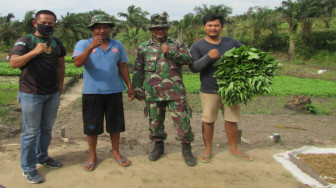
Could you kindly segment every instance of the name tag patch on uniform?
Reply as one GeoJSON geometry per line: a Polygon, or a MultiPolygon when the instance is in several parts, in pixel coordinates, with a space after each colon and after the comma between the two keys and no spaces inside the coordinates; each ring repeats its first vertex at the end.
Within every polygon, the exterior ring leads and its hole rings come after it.
{"type": "Polygon", "coordinates": [[[118,51],[118,49],[116,48],[112,48],[112,51],[115,53],[119,52],[118,51]]]}

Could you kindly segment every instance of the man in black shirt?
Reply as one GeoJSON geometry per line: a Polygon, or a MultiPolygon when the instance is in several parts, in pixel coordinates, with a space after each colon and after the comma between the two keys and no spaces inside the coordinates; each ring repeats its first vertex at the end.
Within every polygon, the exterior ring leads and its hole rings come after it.
{"type": "Polygon", "coordinates": [[[50,142],[52,129],[57,113],[60,102],[60,94],[62,93],[63,87],[65,64],[64,56],[66,55],[66,51],[61,41],[55,38],[50,36],[56,25],[56,15],[52,12],[48,10],[41,10],[36,13],[33,22],[35,29],[34,33],[20,38],[14,45],[10,62],[11,68],[21,68],[18,98],[22,109],[23,120],[22,125],[21,148],[21,163],[22,173],[29,183],[38,183],[43,181],[36,169],[36,165],[39,164],[52,168],[58,168],[62,166],[61,162],[48,156],[48,149],[50,142]]]}
{"type": "Polygon", "coordinates": [[[215,14],[209,14],[203,17],[203,23],[206,34],[205,38],[195,43],[191,47],[191,54],[193,58],[193,62],[189,67],[192,72],[200,72],[201,87],[200,91],[202,106],[202,131],[205,148],[202,154],[198,157],[199,161],[207,163],[211,161],[212,145],[214,125],[219,109],[221,109],[224,115],[225,124],[225,128],[228,140],[230,152],[233,155],[245,160],[250,161],[254,160],[251,156],[238,149],[237,145],[238,135],[238,129],[237,122],[239,122],[240,116],[240,105],[226,106],[222,103],[222,99],[217,95],[218,87],[214,74],[218,68],[212,65],[227,51],[234,47],[239,48],[242,44],[238,41],[232,38],[225,37],[221,37],[220,33],[223,27],[223,17],[215,14]]]}

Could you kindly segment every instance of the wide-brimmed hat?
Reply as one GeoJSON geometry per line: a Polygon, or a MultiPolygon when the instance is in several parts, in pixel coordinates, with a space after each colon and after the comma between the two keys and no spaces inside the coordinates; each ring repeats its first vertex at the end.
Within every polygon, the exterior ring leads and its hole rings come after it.
{"type": "Polygon", "coordinates": [[[88,29],[89,27],[90,29],[96,24],[108,24],[111,28],[115,26],[115,24],[109,20],[108,16],[99,14],[100,15],[95,15],[92,17],[90,25],[88,25],[88,29]]]}
{"type": "Polygon", "coordinates": [[[146,27],[149,29],[153,28],[164,27],[169,28],[170,26],[170,24],[168,24],[168,15],[165,13],[161,14],[153,14],[151,17],[151,21],[149,25],[146,27]]]}

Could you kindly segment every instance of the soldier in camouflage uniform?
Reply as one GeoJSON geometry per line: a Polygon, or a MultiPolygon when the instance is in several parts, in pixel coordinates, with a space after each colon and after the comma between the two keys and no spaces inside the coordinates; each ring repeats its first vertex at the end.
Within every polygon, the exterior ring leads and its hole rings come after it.
{"type": "Polygon", "coordinates": [[[149,160],[156,161],[164,152],[164,141],[167,137],[164,126],[166,106],[172,115],[173,122],[177,132],[176,140],[182,142],[182,153],[187,165],[192,166],[196,165],[196,161],[191,151],[191,147],[190,143],[194,140],[194,136],[190,126],[191,110],[186,100],[186,93],[182,77],[182,65],[189,65],[192,61],[191,55],[185,45],[178,41],[167,37],[170,26],[167,21],[168,14],[155,14],[151,16],[151,23],[148,27],[152,34],[152,39],[142,43],[138,48],[133,70],[132,84],[138,100],[146,100],[145,117],[149,116],[149,121],[150,139],[155,142],[154,150],[149,155],[149,160]]]}

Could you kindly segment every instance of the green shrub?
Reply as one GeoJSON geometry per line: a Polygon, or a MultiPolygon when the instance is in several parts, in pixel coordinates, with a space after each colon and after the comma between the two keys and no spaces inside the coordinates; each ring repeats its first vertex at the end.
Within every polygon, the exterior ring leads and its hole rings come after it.
{"type": "Polygon", "coordinates": [[[258,47],[262,50],[271,52],[270,51],[275,52],[273,51],[282,52],[288,52],[289,46],[288,40],[289,42],[289,36],[286,34],[282,34],[276,35],[270,34],[265,37],[262,38],[260,43],[258,47]]]}
{"type": "Polygon", "coordinates": [[[304,57],[305,59],[309,59],[313,57],[314,55],[319,53],[322,49],[322,51],[326,50],[330,52],[335,52],[336,50],[336,32],[334,31],[313,31],[309,36],[305,36],[301,37],[302,38],[297,37],[296,44],[296,56],[299,57],[304,57]]]}
{"type": "Polygon", "coordinates": [[[69,62],[67,63],[72,62],[73,62],[72,56],[65,56],[65,62],[69,62]]]}
{"type": "Polygon", "coordinates": [[[305,108],[309,113],[316,114],[318,113],[318,110],[316,106],[312,103],[310,104],[305,105],[305,108]]]}
{"type": "Polygon", "coordinates": [[[195,94],[199,93],[200,89],[200,82],[199,75],[197,74],[183,74],[183,79],[186,91],[189,94],[195,94]]]}
{"type": "Polygon", "coordinates": [[[83,74],[83,66],[79,68],[78,68],[73,64],[75,63],[66,63],[65,66],[65,76],[78,76],[83,74]]]}

